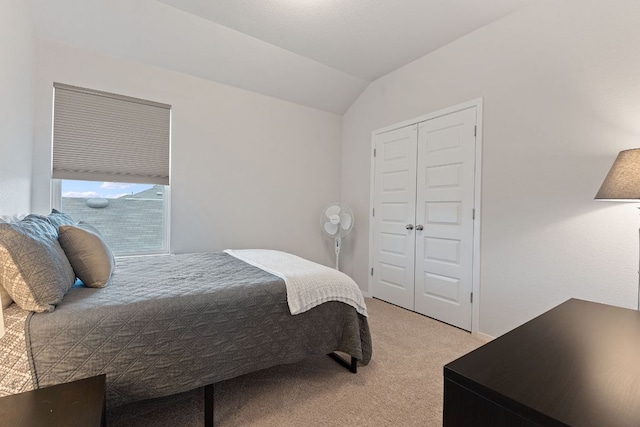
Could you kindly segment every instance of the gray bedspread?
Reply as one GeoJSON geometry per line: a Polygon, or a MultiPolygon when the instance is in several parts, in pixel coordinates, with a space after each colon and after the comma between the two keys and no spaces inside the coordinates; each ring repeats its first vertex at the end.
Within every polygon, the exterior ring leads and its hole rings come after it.
{"type": "Polygon", "coordinates": [[[275,365],[296,362],[310,355],[327,353],[337,350],[350,354],[366,364],[371,356],[371,341],[367,319],[342,302],[328,302],[294,317],[289,313],[284,282],[279,278],[224,253],[202,253],[128,258],[119,259],[113,281],[101,290],[79,286],[73,287],[52,313],[35,313],[26,321],[27,347],[36,388],[107,373],[107,405],[115,406],[132,401],[178,393],[275,365]]]}

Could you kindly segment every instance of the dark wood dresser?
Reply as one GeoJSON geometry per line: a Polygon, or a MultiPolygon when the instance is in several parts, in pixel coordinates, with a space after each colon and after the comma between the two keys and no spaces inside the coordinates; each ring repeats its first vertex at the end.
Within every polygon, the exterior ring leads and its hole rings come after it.
{"type": "Polygon", "coordinates": [[[0,425],[15,427],[97,427],[106,425],[105,414],[105,374],[97,376],[8,396],[0,398],[0,425]]]}
{"type": "Polygon", "coordinates": [[[640,312],[581,300],[571,299],[444,367],[444,414],[443,423],[444,427],[469,426],[592,426],[597,427],[640,426],[640,312]]]}

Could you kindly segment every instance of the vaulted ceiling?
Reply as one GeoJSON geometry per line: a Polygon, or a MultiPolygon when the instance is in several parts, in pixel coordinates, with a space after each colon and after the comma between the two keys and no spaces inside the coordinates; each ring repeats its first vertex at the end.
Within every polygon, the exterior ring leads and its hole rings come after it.
{"type": "Polygon", "coordinates": [[[36,32],[38,36],[107,54],[147,63],[339,114],[344,113],[370,82],[473,31],[525,6],[535,0],[215,0],[88,0],[80,2],[73,0],[33,0],[36,32]]]}

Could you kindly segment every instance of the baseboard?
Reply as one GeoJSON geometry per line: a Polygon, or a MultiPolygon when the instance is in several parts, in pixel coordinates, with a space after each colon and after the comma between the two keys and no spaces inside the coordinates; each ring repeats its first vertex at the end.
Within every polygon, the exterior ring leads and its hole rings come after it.
{"type": "Polygon", "coordinates": [[[495,337],[479,332],[477,332],[473,334],[473,335],[479,338],[485,342],[486,343],[491,341],[496,338],[495,337]]]}

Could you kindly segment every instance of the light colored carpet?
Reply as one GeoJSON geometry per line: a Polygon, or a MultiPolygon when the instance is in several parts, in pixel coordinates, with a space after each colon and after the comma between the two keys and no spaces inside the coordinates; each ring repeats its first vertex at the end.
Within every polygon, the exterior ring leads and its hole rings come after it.
{"type": "MultiPolygon", "coordinates": [[[[215,426],[220,427],[243,426],[392,426],[442,426],[443,365],[484,344],[481,339],[461,330],[375,299],[366,299],[373,342],[373,358],[368,366],[359,366],[357,375],[352,374],[326,356],[313,357],[295,364],[275,367],[215,384],[215,426]]],[[[188,427],[202,426],[204,422],[203,388],[178,395],[125,405],[108,412],[108,426],[165,426],[188,427]]]]}

